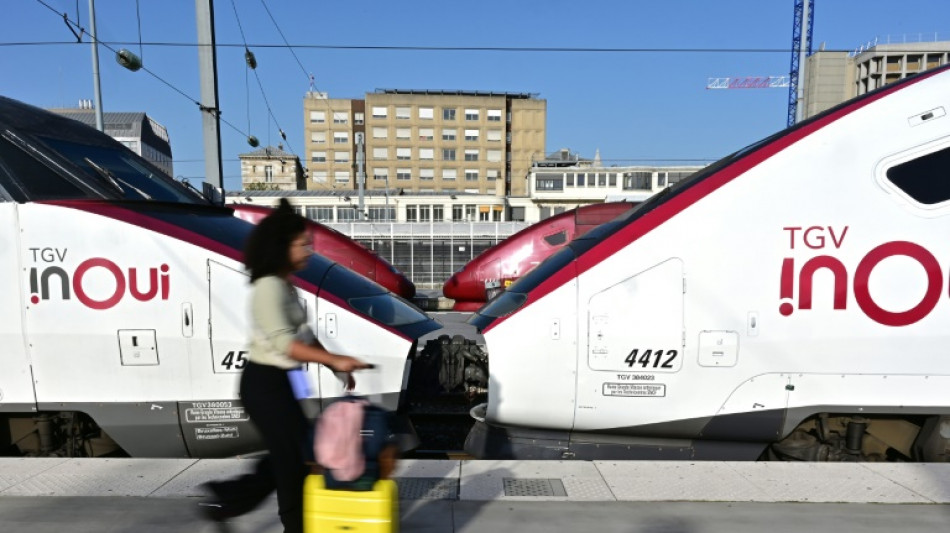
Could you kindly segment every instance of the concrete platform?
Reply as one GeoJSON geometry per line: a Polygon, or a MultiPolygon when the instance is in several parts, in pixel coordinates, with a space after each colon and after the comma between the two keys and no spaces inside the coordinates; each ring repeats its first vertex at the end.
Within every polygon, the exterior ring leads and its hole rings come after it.
{"type": "MultiPolygon", "coordinates": [[[[401,460],[395,475],[403,500],[602,502],[624,501],[629,502],[774,502],[925,504],[950,504],[950,464],[812,463],[729,462],[553,461],[501,461],[401,460]]],[[[205,481],[234,476],[252,468],[252,459],[130,459],[0,458],[0,496],[195,498],[204,496],[198,486],[205,481]]]]}
{"type": "MultiPolygon", "coordinates": [[[[498,461],[402,460],[395,475],[400,488],[400,531],[407,532],[587,531],[629,533],[787,532],[818,531],[926,532],[944,530],[950,519],[950,464],[667,462],[603,461],[498,461]]],[[[238,475],[254,465],[251,459],[128,459],[0,458],[0,529],[3,533],[219,531],[216,525],[204,522],[197,513],[201,482],[238,475]]],[[[279,533],[282,529],[276,515],[276,501],[273,497],[261,507],[228,523],[227,530],[235,533],[279,533]]]]}

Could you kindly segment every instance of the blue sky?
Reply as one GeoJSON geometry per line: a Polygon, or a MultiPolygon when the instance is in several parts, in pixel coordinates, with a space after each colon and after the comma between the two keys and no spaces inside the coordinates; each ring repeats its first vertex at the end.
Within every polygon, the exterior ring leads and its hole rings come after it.
{"type": "MultiPolygon", "coordinates": [[[[606,164],[669,163],[686,160],[712,161],[785,127],[788,89],[712,91],[704,88],[708,77],[785,75],[789,71],[793,0],[591,0],[576,3],[563,0],[391,1],[215,0],[218,45],[244,45],[234,8],[258,62],[258,73],[276,122],[270,118],[256,79],[246,70],[242,46],[220,46],[218,57],[220,105],[224,118],[240,131],[222,124],[225,188],[240,189],[238,154],[253,150],[244,140],[249,131],[264,144],[279,143],[278,126],[287,133],[289,148],[304,159],[302,98],[309,87],[308,74],[313,73],[316,88],[338,98],[359,98],[377,88],[481,90],[536,93],[547,101],[547,151],[568,148],[590,158],[598,148],[606,164]],[[361,50],[332,48],[350,45],[361,46],[693,49],[687,52],[545,52],[361,50]],[[312,46],[293,48],[303,70],[289,49],[252,46],[284,44],[264,5],[290,44],[312,46]],[[713,52],[709,49],[740,49],[748,52],[713,52]]],[[[105,111],[144,111],[169,128],[176,175],[204,180],[200,115],[192,100],[200,100],[197,53],[194,0],[96,0],[99,40],[140,53],[139,34],[144,43],[173,43],[187,46],[144,44],[140,50],[147,68],[191,98],[186,98],[143,70],[133,74],[117,65],[111,51],[99,48],[103,106],[105,111]]],[[[79,99],[93,99],[90,44],[77,44],[61,17],[36,0],[4,0],[5,15],[0,21],[0,94],[42,107],[76,106],[79,99]]],[[[826,49],[851,50],[872,39],[950,40],[950,2],[940,0],[816,0],[813,46],[825,43],[826,49]]],[[[42,0],[57,11],[89,29],[88,0],[42,0]]]]}

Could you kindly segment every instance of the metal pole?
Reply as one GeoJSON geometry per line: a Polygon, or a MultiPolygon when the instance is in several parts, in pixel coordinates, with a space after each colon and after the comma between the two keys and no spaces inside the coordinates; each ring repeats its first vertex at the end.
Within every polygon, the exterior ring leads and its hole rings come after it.
{"type": "Polygon", "coordinates": [[[223,187],[221,156],[221,143],[219,127],[219,118],[217,78],[213,7],[213,0],[196,0],[196,16],[198,40],[199,67],[201,94],[202,121],[205,156],[205,182],[218,189],[223,187]]]}
{"type": "Polygon", "coordinates": [[[355,137],[356,138],[357,152],[356,156],[357,162],[357,175],[358,197],[358,209],[359,211],[358,220],[363,220],[364,202],[364,183],[365,179],[364,168],[364,132],[356,132],[355,137]]]}
{"type": "Polygon", "coordinates": [[[95,116],[97,130],[104,132],[104,127],[99,67],[98,46],[94,0],[89,0],[90,24],[92,43],[92,61],[94,84],[95,116]]]}

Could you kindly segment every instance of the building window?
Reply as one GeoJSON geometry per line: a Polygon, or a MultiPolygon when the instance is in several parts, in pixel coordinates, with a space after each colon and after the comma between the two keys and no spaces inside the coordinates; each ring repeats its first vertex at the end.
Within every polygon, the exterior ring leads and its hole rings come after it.
{"type": "Polygon", "coordinates": [[[490,181],[494,181],[498,178],[499,172],[498,170],[487,170],[487,179],[490,181]]]}
{"type": "Polygon", "coordinates": [[[609,187],[616,187],[617,181],[617,174],[615,173],[612,173],[608,174],[608,183],[609,187]]]}
{"type": "Polygon", "coordinates": [[[411,132],[411,128],[396,128],[396,139],[406,140],[410,139],[411,132]]]}
{"type": "Polygon", "coordinates": [[[372,130],[374,139],[386,139],[388,135],[388,129],[384,127],[374,127],[372,130]]]}
{"type": "Polygon", "coordinates": [[[432,205],[432,218],[433,222],[440,222],[444,221],[444,209],[442,205],[432,205]]]}
{"type": "Polygon", "coordinates": [[[333,124],[348,124],[348,113],[344,111],[345,112],[333,111],[333,124]]]}
{"type": "Polygon", "coordinates": [[[431,206],[427,205],[419,205],[418,208],[419,218],[419,222],[430,222],[430,216],[431,206]]]}
{"type": "Polygon", "coordinates": [[[364,113],[360,112],[356,112],[355,114],[354,112],[354,122],[356,125],[360,125],[364,124],[364,113]]]}
{"type": "Polygon", "coordinates": [[[470,204],[465,206],[465,220],[474,221],[475,217],[476,207],[475,205],[470,204]]]}
{"type": "Polygon", "coordinates": [[[388,160],[388,148],[384,147],[382,148],[373,148],[372,155],[374,160],[388,160]]]}
{"type": "Polygon", "coordinates": [[[420,107],[418,110],[419,120],[434,120],[434,112],[433,108],[429,107],[420,107]]]}
{"type": "Polygon", "coordinates": [[[499,109],[488,109],[487,112],[487,120],[492,121],[501,122],[502,111],[499,109]]]}
{"type": "Polygon", "coordinates": [[[442,149],[442,160],[447,161],[456,161],[456,149],[442,149]]]}
{"type": "Polygon", "coordinates": [[[406,168],[397,168],[396,172],[396,176],[397,180],[411,180],[411,173],[410,169],[406,168]]]}
{"type": "Polygon", "coordinates": [[[484,221],[489,221],[490,213],[489,206],[483,206],[479,206],[479,221],[486,222],[484,221]]]}
{"type": "Polygon", "coordinates": [[[419,160],[428,160],[430,161],[434,159],[434,149],[430,148],[419,148],[418,152],[419,154],[419,160]]]}
{"type": "Polygon", "coordinates": [[[349,205],[345,206],[337,206],[337,222],[350,222],[355,221],[359,219],[359,213],[356,205],[349,205]]]}
{"type": "Polygon", "coordinates": [[[334,171],[334,178],[337,183],[349,183],[350,177],[350,173],[347,169],[346,171],[334,171]]]}
{"type": "Polygon", "coordinates": [[[463,213],[463,206],[457,204],[452,206],[452,221],[460,221],[464,220],[463,213]]]}
{"type": "Polygon", "coordinates": [[[388,168],[374,168],[373,171],[373,176],[374,180],[388,181],[388,168]]]}
{"type": "Polygon", "coordinates": [[[466,129],[464,132],[465,135],[464,138],[467,141],[477,141],[479,136],[479,130],[475,129],[466,129]]]}
{"type": "Polygon", "coordinates": [[[543,174],[538,174],[536,181],[536,190],[541,191],[558,191],[563,190],[563,174],[545,173],[543,174]]]}
{"type": "Polygon", "coordinates": [[[418,205],[406,205],[406,222],[414,222],[418,221],[418,205]]]}
{"type": "Polygon", "coordinates": [[[466,181],[478,181],[479,177],[479,171],[476,169],[465,169],[465,177],[466,181]]]}
{"type": "Polygon", "coordinates": [[[464,153],[464,161],[478,161],[479,157],[479,149],[466,149],[464,153]]]}
{"type": "MultiPolygon", "coordinates": [[[[648,190],[652,189],[652,172],[636,171],[624,173],[623,182],[623,189],[628,190],[643,189],[648,190]]],[[[578,175],[578,186],[584,186],[583,174],[578,175]]]]}
{"type": "Polygon", "coordinates": [[[575,175],[572,173],[569,173],[565,174],[565,186],[568,187],[573,187],[574,185],[575,175]]]}
{"type": "Polygon", "coordinates": [[[442,180],[455,180],[457,177],[457,169],[452,168],[450,169],[442,168],[442,180]]]}
{"type": "Polygon", "coordinates": [[[326,183],[327,177],[327,171],[312,171],[312,180],[316,183],[326,183]]]}
{"type": "Polygon", "coordinates": [[[486,133],[486,137],[489,142],[501,142],[502,134],[501,130],[488,130],[486,133]]]}
{"type": "Polygon", "coordinates": [[[606,173],[599,173],[598,176],[598,186],[601,187],[606,187],[607,183],[607,177],[606,173]]]}
{"type": "Polygon", "coordinates": [[[434,132],[433,128],[419,128],[419,140],[426,141],[430,141],[434,139],[434,132]]]}
{"type": "Polygon", "coordinates": [[[456,108],[443,108],[443,120],[449,120],[454,121],[456,118],[456,108]]]}
{"type": "Polygon", "coordinates": [[[265,166],[264,167],[264,179],[265,183],[272,183],[273,181],[273,170],[272,166],[268,165],[267,165],[265,166]]]}
{"type": "Polygon", "coordinates": [[[502,158],[502,154],[501,150],[486,150],[486,157],[488,162],[501,162],[502,158]]]}
{"type": "Polygon", "coordinates": [[[434,169],[430,168],[421,168],[419,171],[420,180],[428,181],[432,181],[434,178],[434,169]]]}
{"type": "Polygon", "coordinates": [[[311,142],[317,144],[326,144],[326,132],[311,132],[311,142]]]}
{"type": "Polygon", "coordinates": [[[692,172],[672,171],[668,173],[668,181],[670,185],[672,185],[692,175],[692,172]]]}
{"type": "Polygon", "coordinates": [[[310,123],[324,123],[326,120],[326,113],[323,111],[310,111],[310,123]]]}
{"type": "Polygon", "coordinates": [[[387,118],[387,107],[383,106],[372,106],[372,118],[387,118]]]}
{"type": "Polygon", "coordinates": [[[333,222],[333,207],[308,206],[306,209],[306,217],[317,222],[333,222]]]}
{"type": "Polygon", "coordinates": [[[333,135],[334,143],[348,143],[348,132],[334,132],[333,135]]]}
{"type": "Polygon", "coordinates": [[[449,141],[456,141],[457,130],[453,129],[442,129],[442,140],[449,141]]]}
{"type": "Polygon", "coordinates": [[[369,207],[368,210],[369,220],[376,221],[395,221],[395,207],[391,206],[381,206],[379,207],[369,207]]]}
{"type": "Polygon", "coordinates": [[[411,160],[411,148],[396,148],[396,160],[411,160]]]}
{"type": "Polygon", "coordinates": [[[479,109],[465,109],[465,121],[479,121],[479,109]]]}
{"type": "Polygon", "coordinates": [[[411,119],[411,113],[409,107],[396,107],[396,120],[407,119],[411,119]]]}
{"type": "Polygon", "coordinates": [[[311,153],[311,162],[318,163],[326,162],[326,151],[316,151],[311,153]]]}
{"type": "Polygon", "coordinates": [[[349,162],[350,158],[349,157],[350,153],[346,151],[334,151],[334,163],[345,163],[349,162]]]}

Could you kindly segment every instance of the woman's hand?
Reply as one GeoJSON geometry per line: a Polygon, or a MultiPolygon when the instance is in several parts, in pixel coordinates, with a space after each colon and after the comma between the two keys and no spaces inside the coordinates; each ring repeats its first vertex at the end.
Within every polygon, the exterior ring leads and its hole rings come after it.
{"type": "Polygon", "coordinates": [[[368,368],[372,368],[373,366],[353,357],[341,355],[336,355],[334,361],[329,365],[333,370],[344,374],[343,378],[345,390],[349,391],[355,389],[355,380],[352,373],[355,370],[368,368]]]}
{"type": "Polygon", "coordinates": [[[340,372],[351,372],[356,370],[370,368],[372,365],[366,363],[356,358],[343,355],[336,355],[334,360],[328,364],[333,370],[340,372]]]}

